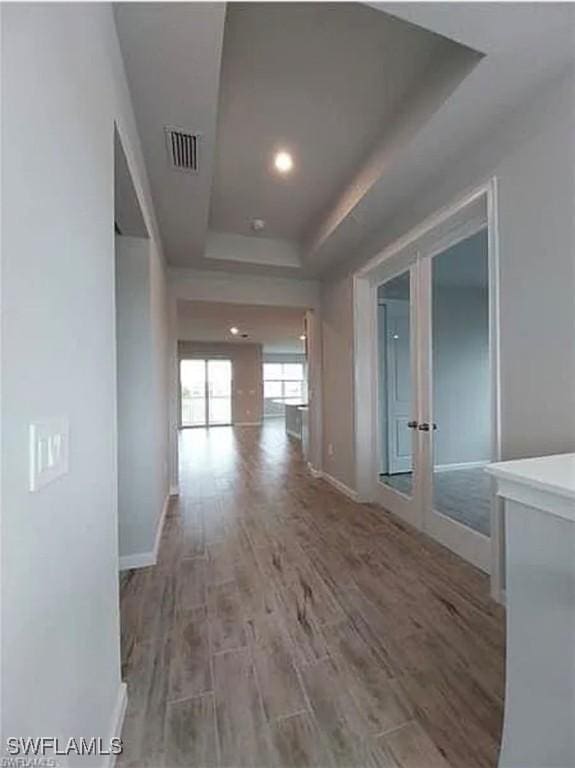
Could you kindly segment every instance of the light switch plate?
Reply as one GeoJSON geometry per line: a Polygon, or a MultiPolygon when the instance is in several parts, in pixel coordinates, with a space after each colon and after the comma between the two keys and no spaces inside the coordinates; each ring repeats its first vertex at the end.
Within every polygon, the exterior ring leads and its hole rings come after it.
{"type": "Polygon", "coordinates": [[[35,492],[68,472],[69,446],[69,423],[67,418],[62,417],[31,423],[29,430],[29,461],[30,465],[29,490],[35,492]]]}

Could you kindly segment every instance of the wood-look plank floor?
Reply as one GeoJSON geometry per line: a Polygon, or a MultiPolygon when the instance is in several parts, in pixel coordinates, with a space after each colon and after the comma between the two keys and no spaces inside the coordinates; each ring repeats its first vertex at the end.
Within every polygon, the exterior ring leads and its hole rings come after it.
{"type": "Polygon", "coordinates": [[[502,610],[489,599],[487,578],[451,553],[377,508],[354,503],[307,473],[296,443],[289,441],[278,423],[262,428],[187,430],[181,435],[181,496],[172,502],[165,524],[158,565],[121,575],[121,598],[123,675],[128,684],[129,702],[123,733],[124,749],[118,768],[162,768],[214,766],[335,766],[379,768],[495,768],[500,738],[504,689],[504,623],[502,610]]]}

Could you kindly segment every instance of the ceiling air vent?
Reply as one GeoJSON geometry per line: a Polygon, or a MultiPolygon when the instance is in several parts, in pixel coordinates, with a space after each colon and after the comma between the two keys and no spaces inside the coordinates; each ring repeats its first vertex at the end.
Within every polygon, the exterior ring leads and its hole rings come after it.
{"type": "Polygon", "coordinates": [[[172,128],[165,128],[166,133],[167,147],[170,164],[174,169],[191,173],[197,173],[199,170],[199,145],[200,135],[198,134],[172,128]]]}

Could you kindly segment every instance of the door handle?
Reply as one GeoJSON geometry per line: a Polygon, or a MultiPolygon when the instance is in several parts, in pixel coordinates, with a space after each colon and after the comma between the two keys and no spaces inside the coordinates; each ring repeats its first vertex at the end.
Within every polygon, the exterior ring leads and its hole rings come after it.
{"type": "Polygon", "coordinates": [[[432,430],[437,430],[437,426],[434,422],[431,426],[429,423],[425,422],[418,425],[418,429],[421,431],[429,432],[432,428],[432,430]]]}
{"type": "Polygon", "coordinates": [[[407,423],[407,427],[411,429],[417,429],[418,427],[418,422],[416,421],[410,421],[407,423]]]}

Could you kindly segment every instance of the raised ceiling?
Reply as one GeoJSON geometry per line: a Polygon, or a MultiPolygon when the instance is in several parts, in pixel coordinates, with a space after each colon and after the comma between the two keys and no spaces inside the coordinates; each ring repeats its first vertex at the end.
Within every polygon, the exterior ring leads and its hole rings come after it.
{"type": "Polygon", "coordinates": [[[304,3],[144,3],[115,3],[117,27],[166,257],[172,266],[310,277],[327,273],[340,261],[364,259],[400,223],[398,215],[423,190],[429,189],[448,164],[470,151],[518,105],[574,60],[575,9],[570,3],[304,3]],[[200,133],[200,173],[190,174],[172,170],[168,161],[164,130],[168,126],[200,133]],[[278,145],[292,150],[296,166],[291,176],[279,180],[268,168],[272,152],[278,145]],[[256,236],[248,228],[251,217],[264,218],[267,227],[256,236]]]}
{"type": "Polygon", "coordinates": [[[224,342],[237,344],[254,343],[262,344],[265,352],[282,353],[303,353],[306,347],[300,338],[304,331],[304,312],[300,309],[273,306],[236,304],[220,302],[182,301],[178,302],[177,313],[178,339],[190,341],[215,342],[224,342]],[[240,332],[236,337],[230,333],[230,328],[236,326],[240,332]],[[240,334],[247,334],[248,338],[244,339],[240,334]]]}
{"type": "Polygon", "coordinates": [[[334,208],[337,217],[350,187],[393,128],[422,119],[447,96],[438,85],[459,82],[479,55],[452,41],[359,3],[259,3],[212,3],[120,3],[115,6],[117,26],[167,258],[171,265],[309,275],[306,253],[324,240],[334,208]],[[200,134],[199,174],[174,171],[168,162],[165,137],[166,126],[200,134]],[[275,149],[290,149],[296,164],[292,173],[282,178],[270,169],[275,149]],[[249,227],[253,218],[263,219],[266,227],[256,236],[249,227]]]}
{"type": "Polygon", "coordinates": [[[210,212],[210,229],[250,236],[250,222],[255,216],[264,219],[268,237],[301,242],[343,189],[399,111],[421,86],[428,69],[436,66],[457,46],[444,38],[357,3],[236,3],[227,6],[221,69],[214,178],[210,212]],[[273,155],[278,148],[287,148],[294,157],[295,169],[284,178],[272,170],[273,155]]]}

